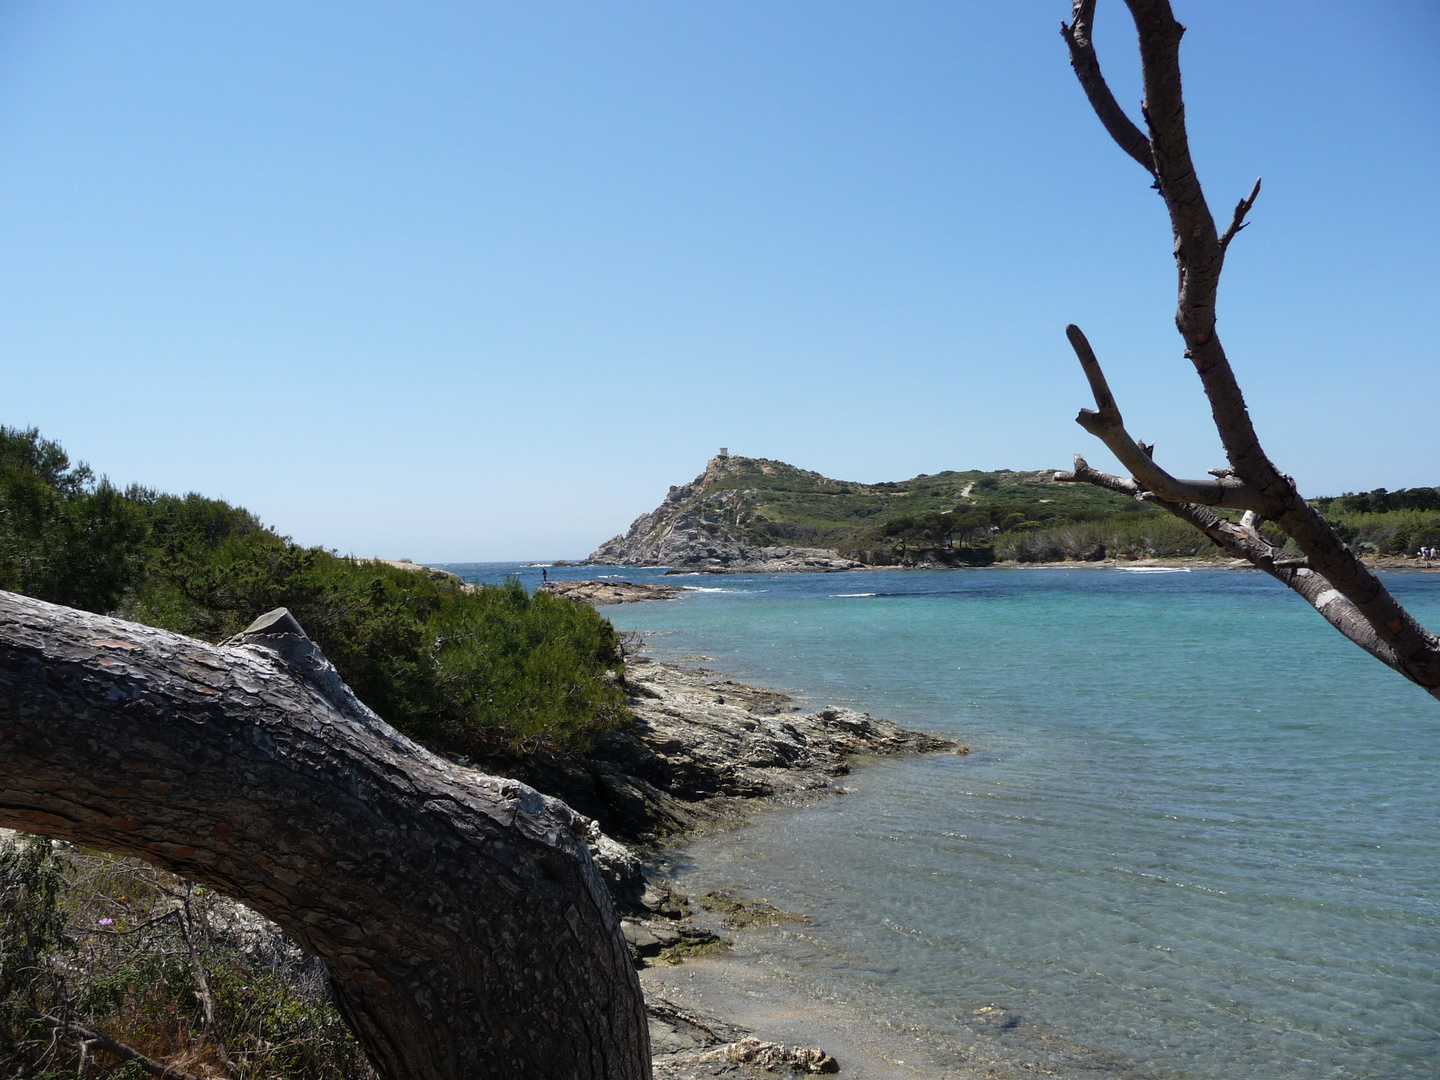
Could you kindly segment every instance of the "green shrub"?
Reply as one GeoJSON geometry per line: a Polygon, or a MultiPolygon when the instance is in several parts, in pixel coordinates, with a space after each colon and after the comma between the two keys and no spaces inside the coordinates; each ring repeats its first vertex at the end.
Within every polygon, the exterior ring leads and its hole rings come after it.
{"type": "Polygon", "coordinates": [[[86,465],[74,466],[57,443],[42,439],[34,429],[23,432],[0,427],[0,582],[0,587],[57,603],[98,611],[111,611],[139,570],[146,527],[142,510],[103,479],[97,482],[86,465]]]}
{"type": "Polygon", "coordinates": [[[341,557],[324,549],[301,547],[264,526],[249,512],[200,495],[170,496],[139,487],[120,493],[37,432],[0,428],[0,587],[91,611],[106,612],[211,641],[224,640],[273,607],[287,606],[361,699],[395,727],[438,750],[478,757],[536,751],[584,751],[594,736],[628,719],[619,679],[623,672],[617,636],[608,622],[587,606],[547,594],[529,597],[517,583],[473,588],[425,573],[341,557]]]}
{"type": "Polygon", "coordinates": [[[1048,528],[1037,522],[1020,523],[996,536],[995,546],[997,557],[1025,563],[1040,563],[1067,560],[1097,561],[1102,558],[1128,558],[1224,556],[1205,536],[1186,523],[1162,512],[1139,515],[1118,515],[1106,520],[1074,523],[1048,528]]]}
{"type": "Polygon", "coordinates": [[[33,1005],[38,986],[42,986],[51,955],[57,950],[70,944],[66,931],[66,919],[59,902],[68,863],[63,853],[50,841],[31,837],[20,843],[0,843],[0,1001],[21,998],[33,1005]]]}
{"type": "MultiPolygon", "coordinates": [[[[1344,509],[1342,503],[1359,497],[1347,496],[1331,501],[1326,513],[1327,519],[1354,549],[1384,554],[1413,555],[1422,547],[1440,546],[1440,509],[1421,509],[1410,507],[1387,510],[1357,512],[1344,509]]],[[[1416,493],[1430,489],[1412,489],[1392,494],[1407,501],[1424,502],[1416,493]]]]}

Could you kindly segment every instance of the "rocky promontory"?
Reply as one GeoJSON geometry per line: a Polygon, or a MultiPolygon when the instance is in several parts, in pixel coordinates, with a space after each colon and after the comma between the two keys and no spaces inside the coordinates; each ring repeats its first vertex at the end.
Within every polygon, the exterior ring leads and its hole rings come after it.
{"type": "Polygon", "coordinates": [[[704,472],[688,484],[673,486],[657,509],[637,517],[626,533],[602,543],[583,564],[669,567],[673,573],[834,572],[870,566],[946,567],[986,565],[996,561],[991,539],[1001,528],[1079,508],[1071,503],[1096,501],[1093,489],[1077,495],[1045,473],[948,472],[874,484],[837,480],[777,460],[721,454],[709,461],[704,472]]]}
{"type": "Polygon", "coordinates": [[[726,456],[713,457],[701,475],[689,484],[672,486],[659,508],[636,519],[625,534],[605,542],[585,560],[585,565],[664,566],[676,572],[749,573],[841,571],[861,567],[860,561],[844,557],[835,548],[783,541],[813,539],[805,530],[793,530],[764,512],[761,490],[797,476],[805,488],[847,487],[782,462],[726,456]]]}

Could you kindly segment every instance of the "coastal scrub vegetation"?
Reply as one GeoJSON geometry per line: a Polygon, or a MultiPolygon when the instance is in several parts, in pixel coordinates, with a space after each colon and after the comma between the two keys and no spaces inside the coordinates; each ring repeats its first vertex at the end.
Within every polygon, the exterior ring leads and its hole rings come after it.
{"type": "Polygon", "coordinates": [[[528,594],[515,580],[499,586],[467,586],[452,576],[339,556],[321,548],[299,546],[264,525],[250,511],[195,494],[172,496],[139,487],[118,490],[36,431],[0,428],[0,588],[87,611],[112,614],[216,643],[242,630],[260,613],[287,606],[360,698],[393,726],[436,750],[475,758],[541,751],[578,751],[626,719],[620,642],[611,624],[589,607],[548,593],[528,594]]]}
{"type": "Polygon", "coordinates": [[[141,1057],[124,1060],[110,1047],[85,1035],[124,1033],[118,1045],[153,1062],[163,1060],[171,1075],[223,1075],[239,1080],[368,1080],[375,1075],[333,1003],[324,964],[302,952],[272,926],[236,904],[136,860],[115,858],[34,837],[0,843],[0,1072],[7,1076],[55,1080],[101,1077],[134,1080],[152,1073],[141,1057]]]}
{"type": "MultiPolygon", "coordinates": [[[[1013,528],[996,536],[997,557],[1025,562],[1118,558],[1175,557],[1227,558],[1232,556],[1186,522],[1137,502],[1140,512],[1087,520],[1074,520],[1062,525],[1051,523],[1013,528]]],[[[1359,555],[1414,556],[1423,548],[1440,546],[1440,488],[1414,488],[1388,492],[1382,488],[1371,492],[1310,500],[1329,524],[1359,555]]],[[[1300,548],[1275,525],[1263,522],[1257,531],[1289,557],[1300,556],[1300,548]]],[[[1233,512],[1226,517],[1238,522],[1241,515],[1233,512]]]]}

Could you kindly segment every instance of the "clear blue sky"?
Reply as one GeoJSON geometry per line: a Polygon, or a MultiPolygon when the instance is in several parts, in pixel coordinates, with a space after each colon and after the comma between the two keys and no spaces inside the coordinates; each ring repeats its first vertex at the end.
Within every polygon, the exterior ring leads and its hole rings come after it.
{"type": "MultiPolygon", "coordinates": [[[[951,469],[1065,467],[1076,450],[1098,465],[1111,460],[1072,420],[1086,389],[1062,332],[1074,320],[1090,333],[1131,426],[1172,470],[1192,476],[1224,461],[1172,323],[1175,275],[1162,203],[1088,111],[1057,31],[1069,2],[827,3],[583,4],[4,3],[0,15],[0,424],[37,426],[116,481],[228,497],[304,543],[427,561],[582,556],[699,470],[720,445],[865,482],[951,469]]],[[[1266,187],[1221,284],[1221,330],[1269,452],[1310,493],[1440,483],[1440,4],[1428,1],[1180,2],[1189,120],[1202,182],[1219,217],[1263,174],[1266,187]]],[[[1141,96],[1131,26],[1119,0],[1101,0],[1097,35],[1106,72],[1127,107],[1141,96]]]]}

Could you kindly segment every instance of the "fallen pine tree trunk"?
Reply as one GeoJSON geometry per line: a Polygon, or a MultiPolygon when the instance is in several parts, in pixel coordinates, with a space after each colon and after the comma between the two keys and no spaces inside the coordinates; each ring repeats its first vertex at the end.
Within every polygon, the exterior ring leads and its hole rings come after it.
{"type": "Polygon", "coordinates": [[[221,646],[0,591],[0,825],[144,859],[242,901],[270,918],[330,967],[340,1008],[385,1080],[456,1080],[469,1077],[631,1079],[651,1076],[643,998],[611,902],[586,848],[589,821],[518,782],[461,770],[396,733],[356,698],[283,608],[221,646]]]}

